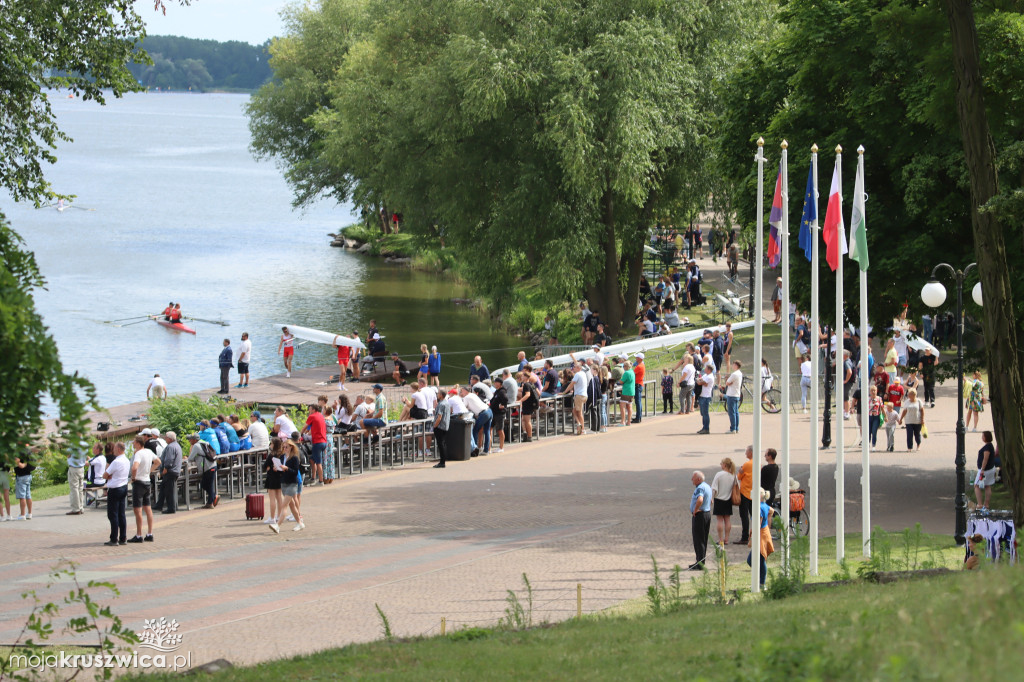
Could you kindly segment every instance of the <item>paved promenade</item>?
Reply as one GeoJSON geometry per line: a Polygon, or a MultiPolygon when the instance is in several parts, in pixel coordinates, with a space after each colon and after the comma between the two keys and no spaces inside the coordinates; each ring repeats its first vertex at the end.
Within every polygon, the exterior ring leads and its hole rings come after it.
{"type": "MultiPolygon", "coordinates": [[[[695,436],[700,416],[660,416],[604,434],[562,438],[508,447],[505,453],[437,469],[422,465],[353,477],[325,487],[306,488],[302,500],[307,529],[294,533],[289,523],[275,536],[259,521],[245,521],[243,501],[222,502],[218,508],[157,516],[156,543],[109,548],[102,546],[109,528],[103,510],[68,518],[66,497],[39,503],[33,521],[0,524],[0,542],[6,549],[0,562],[5,578],[0,593],[0,641],[13,641],[29,608],[20,593],[45,587],[48,570],[62,556],[78,562],[81,577],[112,579],[122,592],[113,609],[138,631],[146,618],[175,618],[195,664],[222,657],[236,663],[249,663],[381,637],[375,603],[387,614],[397,637],[437,633],[443,616],[451,629],[467,624],[492,625],[504,614],[506,589],[519,589],[524,571],[534,586],[534,619],[560,620],[575,614],[576,583],[583,583],[583,611],[592,612],[641,595],[649,583],[651,553],[665,566],[694,560],[687,507],[692,489],[689,473],[697,467],[712,475],[724,454],[741,462],[743,449],[751,440],[751,417],[743,414],[740,435],[728,435],[726,415],[713,414],[711,436],[695,436]]],[[[939,408],[928,413],[929,437],[921,454],[874,452],[872,472],[873,522],[896,531],[920,521],[928,532],[952,533],[955,388],[949,384],[939,389],[939,408]]],[[[848,421],[846,481],[848,533],[860,531],[860,458],[853,421],[848,421]]],[[[821,533],[829,536],[834,526],[834,451],[826,451],[821,470],[821,533]]],[[[803,483],[808,482],[808,415],[793,416],[793,474],[803,483]]],[[[764,445],[778,447],[779,415],[766,415],[764,445]]],[[[968,434],[968,462],[980,446],[980,434],[968,434]]],[[[742,563],[746,548],[730,546],[731,560],[742,563]]],[[[129,508],[129,535],[135,526],[129,508]]]]}

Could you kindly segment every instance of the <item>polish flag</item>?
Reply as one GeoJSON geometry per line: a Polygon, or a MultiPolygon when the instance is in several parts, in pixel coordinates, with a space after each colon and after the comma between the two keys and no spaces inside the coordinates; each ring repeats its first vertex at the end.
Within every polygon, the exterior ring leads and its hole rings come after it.
{"type": "Polygon", "coordinates": [[[826,245],[826,260],[832,271],[836,271],[839,265],[839,259],[848,252],[848,248],[842,212],[842,202],[840,176],[840,163],[837,159],[833,174],[823,228],[823,235],[826,245]]]}

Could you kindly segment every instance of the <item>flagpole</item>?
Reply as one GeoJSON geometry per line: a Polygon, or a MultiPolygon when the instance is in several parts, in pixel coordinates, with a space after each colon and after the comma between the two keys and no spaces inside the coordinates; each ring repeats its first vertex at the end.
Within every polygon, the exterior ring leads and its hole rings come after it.
{"type": "MultiPolygon", "coordinates": [[[[835,471],[836,493],[836,561],[841,562],[845,557],[845,490],[844,421],[848,415],[844,412],[843,419],[838,420],[835,442],[836,448],[836,467],[835,471]]],[[[844,327],[843,312],[843,254],[841,249],[837,248],[838,252],[836,274],[836,303],[835,310],[836,318],[835,331],[836,341],[835,363],[836,380],[835,378],[837,413],[842,406],[841,389],[844,382],[845,363],[842,357],[842,336],[844,327]]],[[[839,180],[840,194],[842,177],[841,163],[842,159],[842,146],[836,145],[836,172],[839,180]]],[[[840,234],[836,236],[840,243],[846,235],[840,234]]],[[[843,232],[841,225],[839,232],[843,232]]]]}
{"type": "MultiPolygon", "coordinates": [[[[869,540],[871,534],[870,501],[870,465],[869,442],[869,390],[868,363],[866,359],[866,353],[870,352],[870,340],[867,334],[868,319],[867,310],[867,275],[865,267],[860,266],[860,330],[861,346],[860,369],[860,383],[861,399],[859,407],[861,411],[862,497],[862,540],[863,556],[870,559],[871,551],[869,540]]],[[[858,146],[857,191],[861,192],[861,196],[854,196],[854,207],[864,200],[864,146],[858,146]]],[[[860,226],[854,225],[853,229],[860,229],[860,226]]],[[[863,227],[866,229],[866,219],[863,227]]]]}
{"type": "MultiPolygon", "coordinates": [[[[782,216],[780,230],[782,278],[781,307],[783,318],[781,338],[781,364],[780,369],[782,380],[781,392],[782,410],[781,438],[782,472],[780,487],[781,505],[781,516],[786,540],[783,544],[784,551],[783,555],[784,569],[788,574],[790,557],[788,532],[790,513],[790,503],[788,489],[790,474],[790,366],[791,351],[786,341],[792,338],[787,324],[790,302],[789,259],[789,233],[788,168],[788,142],[784,139],[781,144],[782,216]]],[[[760,411],[759,405],[755,410],[760,411]]]]}
{"type": "MultiPolygon", "coordinates": [[[[763,151],[764,140],[760,136],[757,141],[758,148],[756,157],[758,177],[756,204],[756,224],[754,302],[754,370],[760,379],[760,370],[763,353],[763,310],[763,193],[765,157],[763,151]]],[[[750,538],[751,544],[751,593],[758,593],[760,589],[760,504],[761,477],[759,464],[761,448],[761,411],[758,391],[753,413],[753,447],[750,538]]]]}
{"type": "MultiPolygon", "coordinates": [[[[811,292],[811,321],[808,325],[813,379],[811,388],[810,449],[809,509],[810,519],[810,575],[818,575],[819,530],[818,516],[819,456],[817,435],[819,402],[818,386],[820,367],[819,353],[818,349],[820,328],[819,309],[819,222],[816,209],[811,227],[813,244],[812,251],[811,292]]],[[[815,143],[811,149],[811,160],[813,180],[813,200],[817,209],[818,203],[818,147],[815,143]]]]}

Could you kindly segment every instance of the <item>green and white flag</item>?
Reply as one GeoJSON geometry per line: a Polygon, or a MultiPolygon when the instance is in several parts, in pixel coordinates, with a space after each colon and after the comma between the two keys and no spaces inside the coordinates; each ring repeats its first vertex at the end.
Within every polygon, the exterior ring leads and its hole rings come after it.
{"type": "Polygon", "coordinates": [[[850,246],[849,257],[858,262],[861,271],[868,271],[869,262],[866,233],[864,175],[863,154],[860,154],[855,183],[852,213],[850,224],[850,246]]]}

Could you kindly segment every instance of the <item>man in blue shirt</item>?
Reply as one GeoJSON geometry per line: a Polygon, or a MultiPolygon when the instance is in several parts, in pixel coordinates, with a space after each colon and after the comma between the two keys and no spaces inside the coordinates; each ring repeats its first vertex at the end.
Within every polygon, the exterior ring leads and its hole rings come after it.
{"type": "Polygon", "coordinates": [[[219,355],[220,379],[220,387],[219,394],[229,394],[229,375],[232,367],[233,353],[231,348],[229,339],[223,339],[223,349],[219,355]]]}
{"type": "Polygon", "coordinates": [[[689,566],[689,570],[694,571],[704,570],[706,554],[711,522],[712,490],[705,480],[704,474],[700,471],[694,471],[691,480],[695,488],[691,499],[690,510],[692,521],[692,533],[696,557],[696,561],[689,566]]]}
{"type": "Polygon", "coordinates": [[[480,381],[484,381],[490,377],[490,373],[486,365],[482,363],[482,358],[479,356],[475,356],[473,364],[470,369],[469,374],[469,378],[476,375],[480,381]]]}

